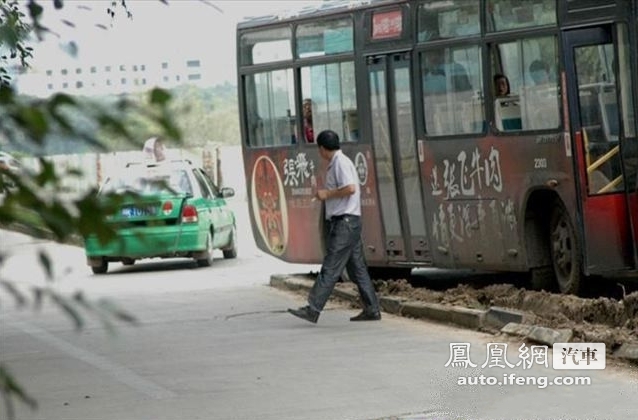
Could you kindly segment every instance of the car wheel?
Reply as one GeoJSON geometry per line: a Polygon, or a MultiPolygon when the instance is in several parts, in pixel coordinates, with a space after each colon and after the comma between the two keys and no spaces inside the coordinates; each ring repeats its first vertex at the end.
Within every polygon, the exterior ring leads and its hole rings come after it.
{"type": "Polygon", "coordinates": [[[551,254],[553,265],[558,287],[560,292],[566,294],[578,294],[582,279],[581,264],[581,257],[577,235],[565,207],[560,204],[556,206],[551,218],[550,227],[550,234],[551,254]]]}
{"type": "Polygon", "coordinates": [[[105,260],[107,259],[102,258],[99,264],[100,265],[92,265],[91,268],[93,273],[96,274],[103,274],[107,273],[108,269],[108,261],[105,260]]]}
{"type": "Polygon", "coordinates": [[[228,247],[223,249],[222,251],[225,259],[232,259],[237,257],[237,233],[236,228],[237,227],[233,226],[228,247]]]}
{"type": "Polygon", "coordinates": [[[213,238],[210,230],[207,235],[206,246],[206,250],[204,254],[204,258],[198,259],[196,260],[198,267],[208,267],[212,265],[213,261],[213,254],[214,250],[213,245],[213,238]]]}

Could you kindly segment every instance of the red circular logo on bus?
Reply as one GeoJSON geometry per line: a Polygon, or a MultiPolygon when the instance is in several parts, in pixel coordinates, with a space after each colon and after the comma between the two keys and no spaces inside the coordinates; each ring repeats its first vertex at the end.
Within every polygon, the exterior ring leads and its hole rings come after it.
{"type": "Polygon", "coordinates": [[[261,236],[273,255],[282,255],[286,249],[288,237],[288,219],[283,184],[275,165],[273,161],[267,156],[261,156],[255,162],[252,173],[251,197],[253,204],[253,216],[261,236]]]}

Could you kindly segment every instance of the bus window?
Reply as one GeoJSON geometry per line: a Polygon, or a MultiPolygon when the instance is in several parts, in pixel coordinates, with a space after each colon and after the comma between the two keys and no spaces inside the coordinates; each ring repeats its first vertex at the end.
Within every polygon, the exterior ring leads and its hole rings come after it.
{"type": "Polygon", "coordinates": [[[624,187],[622,175],[618,141],[619,119],[616,89],[615,84],[609,81],[614,79],[612,65],[615,60],[613,43],[601,45],[595,45],[579,47],[574,50],[578,86],[579,108],[587,168],[589,193],[594,194],[620,190],[624,187]]]}
{"type": "Polygon", "coordinates": [[[271,29],[255,32],[250,32],[242,35],[240,39],[240,65],[251,65],[292,59],[291,36],[291,31],[289,27],[282,27],[280,28],[271,29]]]}
{"type": "Polygon", "coordinates": [[[426,125],[426,131],[431,135],[445,135],[483,132],[484,122],[481,56],[479,46],[440,49],[427,51],[421,54],[421,69],[423,88],[423,96],[426,125]]]}
{"type": "Polygon", "coordinates": [[[296,39],[297,57],[300,58],[329,55],[353,51],[353,35],[352,20],[349,18],[322,22],[316,22],[299,25],[296,31],[296,39]]]}
{"type": "Polygon", "coordinates": [[[466,0],[443,1],[430,1],[420,6],[418,12],[418,41],[427,41],[462,36],[475,35],[480,33],[480,15],[479,10],[480,2],[470,2],[466,0]]]}
{"type": "Polygon", "coordinates": [[[533,26],[550,25],[554,25],[557,23],[556,16],[556,0],[489,0],[487,20],[487,27],[489,32],[524,28],[533,26]]]}
{"type": "Polygon", "coordinates": [[[353,62],[334,63],[304,67],[301,70],[301,81],[302,97],[312,100],[312,122],[315,135],[326,129],[330,129],[338,133],[344,141],[357,141],[359,137],[359,131],[357,113],[354,68],[353,62]]]}
{"type": "Polygon", "coordinates": [[[636,87],[632,82],[631,75],[631,53],[627,26],[623,24],[618,24],[618,67],[617,71],[619,85],[623,127],[624,136],[626,140],[623,144],[623,156],[626,169],[626,177],[627,189],[634,192],[638,187],[638,138],[636,138],[636,126],[634,102],[632,93],[636,87]]]}
{"type": "Polygon", "coordinates": [[[495,127],[500,131],[523,130],[533,130],[558,128],[560,124],[560,115],[559,111],[560,99],[556,71],[557,66],[556,39],[551,37],[528,38],[513,42],[508,42],[492,45],[490,51],[493,74],[499,73],[507,76],[510,87],[510,93],[507,98],[494,98],[495,127]]]}
{"type": "Polygon", "coordinates": [[[295,111],[293,69],[287,69],[260,73],[245,77],[246,107],[246,112],[248,139],[248,144],[253,147],[282,145],[296,143],[295,122],[295,111]]]}
{"type": "Polygon", "coordinates": [[[622,117],[624,133],[625,137],[629,138],[636,137],[636,123],[633,110],[634,108],[632,93],[634,89],[631,78],[631,59],[630,46],[628,36],[628,30],[625,24],[618,24],[618,70],[619,84],[622,88],[620,90],[622,109],[622,117]]]}

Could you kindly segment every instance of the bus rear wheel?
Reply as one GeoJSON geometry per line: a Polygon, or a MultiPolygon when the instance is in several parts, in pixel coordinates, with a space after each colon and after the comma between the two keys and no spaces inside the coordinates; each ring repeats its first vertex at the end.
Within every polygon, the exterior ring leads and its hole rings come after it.
{"type": "Polygon", "coordinates": [[[557,203],[551,217],[550,226],[550,249],[552,262],[558,288],[561,293],[568,294],[578,294],[581,284],[582,279],[581,262],[581,257],[578,240],[575,230],[568,213],[562,203],[557,203]]]}

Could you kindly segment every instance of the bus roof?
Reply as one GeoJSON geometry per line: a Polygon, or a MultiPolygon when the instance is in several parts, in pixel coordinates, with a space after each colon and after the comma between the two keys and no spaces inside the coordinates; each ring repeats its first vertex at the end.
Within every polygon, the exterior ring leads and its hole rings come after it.
{"type": "Polygon", "coordinates": [[[288,12],[277,15],[274,14],[262,16],[248,17],[244,20],[239,22],[237,26],[238,29],[244,29],[296,20],[302,18],[314,18],[326,15],[329,15],[347,10],[361,9],[372,6],[377,6],[385,4],[396,4],[397,0],[324,0],[319,6],[308,6],[298,9],[292,9],[288,12]]]}

